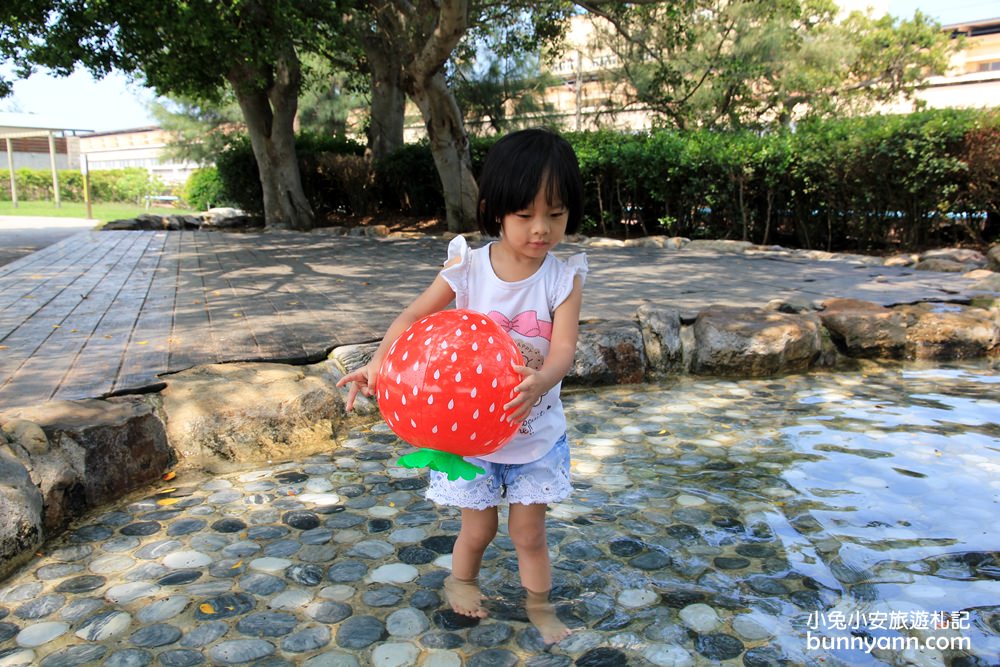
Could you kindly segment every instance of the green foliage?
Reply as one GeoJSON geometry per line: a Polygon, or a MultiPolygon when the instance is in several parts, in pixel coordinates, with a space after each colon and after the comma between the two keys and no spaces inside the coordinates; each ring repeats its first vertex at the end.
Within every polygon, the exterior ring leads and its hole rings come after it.
{"type": "MultiPolygon", "coordinates": [[[[333,211],[355,211],[366,198],[357,199],[359,178],[356,161],[338,161],[332,156],[363,156],[364,146],[347,139],[316,134],[302,134],[297,137],[296,147],[303,188],[312,208],[318,215],[333,211]],[[354,197],[355,207],[350,206],[354,197]]],[[[257,214],[263,211],[263,196],[255,158],[247,135],[233,135],[215,160],[225,198],[243,210],[257,214]]]]}
{"type": "MultiPolygon", "coordinates": [[[[93,202],[129,202],[143,206],[146,196],[159,194],[165,190],[163,183],[140,167],[110,170],[90,170],[90,197],[93,202]]],[[[31,169],[23,168],[15,170],[15,182],[19,199],[28,200],[54,199],[51,171],[43,169],[31,169]]],[[[67,201],[82,202],[84,198],[83,176],[79,170],[59,170],[60,199],[67,201]]],[[[0,200],[10,201],[11,197],[8,170],[0,170],[0,200]]]]}
{"type": "Polygon", "coordinates": [[[184,185],[182,198],[190,206],[198,210],[206,210],[213,207],[225,206],[229,203],[226,197],[223,183],[216,168],[212,167],[204,167],[192,172],[184,185]]]}

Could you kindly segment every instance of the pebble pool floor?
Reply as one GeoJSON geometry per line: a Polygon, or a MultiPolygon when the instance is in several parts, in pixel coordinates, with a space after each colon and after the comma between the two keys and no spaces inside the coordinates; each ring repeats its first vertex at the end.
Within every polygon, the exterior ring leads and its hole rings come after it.
{"type": "Polygon", "coordinates": [[[695,380],[567,392],[575,494],[549,512],[557,610],[575,633],[547,649],[523,616],[512,542],[502,531],[487,553],[481,578],[492,616],[477,623],[456,615],[442,605],[441,588],[459,525],[456,513],[423,500],[424,476],[392,465],[405,447],[381,424],[349,434],[331,454],[209,477],[188,471],[82,519],[0,587],[0,666],[255,664],[260,665],[502,666],[625,665],[997,665],[1000,654],[1000,422],[1000,363],[981,362],[946,366],[872,366],[860,371],[754,380],[695,380]],[[913,648],[888,642],[962,640],[958,648],[913,648]],[[853,637],[883,643],[872,651],[829,643],[853,637]],[[937,629],[925,621],[933,612],[945,612],[953,628],[937,629]]]}

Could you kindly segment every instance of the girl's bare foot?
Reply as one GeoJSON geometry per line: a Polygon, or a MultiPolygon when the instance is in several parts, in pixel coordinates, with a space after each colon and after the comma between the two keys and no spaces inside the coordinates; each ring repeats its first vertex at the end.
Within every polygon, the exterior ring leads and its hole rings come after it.
{"type": "Polygon", "coordinates": [[[475,618],[484,618],[489,614],[482,605],[483,596],[480,590],[476,579],[463,580],[450,575],[444,580],[445,595],[449,604],[456,613],[475,618]]]}
{"type": "Polygon", "coordinates": [[[544,642],[548,644],[557,643],[571,634],[571,630],[558,619],[554,607],[548,599],[549,591],[538,593],[527,590],[526,611],[528,618],[540,633],[544,642]]]}

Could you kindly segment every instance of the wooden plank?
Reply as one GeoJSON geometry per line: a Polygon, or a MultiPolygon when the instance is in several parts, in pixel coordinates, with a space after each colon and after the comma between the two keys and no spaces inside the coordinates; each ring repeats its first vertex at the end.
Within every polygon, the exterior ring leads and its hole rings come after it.
{"type": "MultiPolygon", "coordinates": [[[[156,262],[164,244],[168,242],[167,232],[153,232],[153,238],[144,251],[144,255],[115,296],[93,332],[77,355],[72,365],[63,378],[53,398],[64,399],[104,396],[113,390],[125,350],[136,321],[142,317],[148,300],[142,295],[144,271],[148,271],[150,261],[156,262]]],[[[165,360],[159,370],[166,370],[165,360]]],[[[155,280],[151,272],[148,277],[155,280]]]]}
{"type": "Polygon", "coordinates": [[[212,247],[206,237],[206,233],[194,233],[192,237],[197,250],[199,265],[198,271],[203,283],[205,306],[217,344],[217,355],[213,361],[217,362],[224,361],[251,360],[260,358],[259,347],[248,325],[240,303],[231,293],[221,275],[222,269],[212,247]]]}
{"type": "Polygon", "coordinates": [[[0,401],[5,403],[29,400],[46,400],[55,394],[64,375],[113,302],[116,295],[127,282],[151,237],[151,233],[139,233],[127,238],[91,269],[71,284],[72,289],[66,290],[51,300],[27,322],[9,337],[10,347],[15,353],[0,359],[0,401]]]}
{"type": "Polygon", "coordinates": [[[75,246],[81,242],[73,237],[78,235],[74,235],[19,258],[0,267],[0,284],[3,284],[3,277],[15,272],[30,271],[33,267],[46,266],[74,251],[75,246]]]}

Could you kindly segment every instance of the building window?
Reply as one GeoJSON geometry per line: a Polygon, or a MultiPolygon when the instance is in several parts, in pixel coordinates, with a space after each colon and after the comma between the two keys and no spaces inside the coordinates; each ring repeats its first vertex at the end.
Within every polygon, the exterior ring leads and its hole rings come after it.
{"type": "Polygon", "coordinates": [[[983,62],[978,64],[977,72],[981,72],[1000,71],[1000,61],[992,61],[990,62],[983,62]]]}

